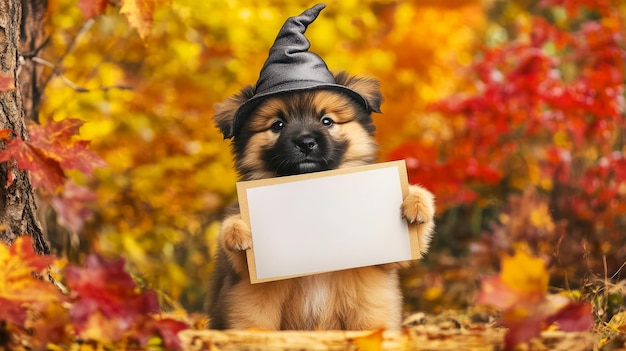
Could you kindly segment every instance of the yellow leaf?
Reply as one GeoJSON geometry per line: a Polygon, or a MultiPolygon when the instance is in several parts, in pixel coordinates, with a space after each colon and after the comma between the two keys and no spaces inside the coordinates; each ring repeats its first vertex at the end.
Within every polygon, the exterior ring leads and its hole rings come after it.
{"type": "Polygon", "coordinates": [[[532,257],[524,252],[519,252],[514,255],[504,257],[502,261],[502,266],[501,279],[513,289],[521,292],[530,293],[538,292],[542,293],[547,291],[548,286],[549,276],[544,263],[541,259],[532,257]]]}
{"type": "Polygon", "coordinates": [[[0,298],[6,301],[23,302],[56,302],[61,299],[59,293],[53,285],[34,277],[32,273],[43,273],[54,260],[51,256],[37,255],[32,248],[32,239],[28,236],[21,236],[9,247],[0,243],[0,267],[2,267],[2,271],[0,271],[0,298]]]}
{"type": "Polygon", "coordinates": [[[626,332],[626,312],[621,312],[619,313],[614,315],[611,319],[608,324],[608,327],[615,331],[620,332],[626,332]]]}
{"type": "Polygon", "coordinates": [[[157,5],[166,6],[168,1],[161,1],[159,5],[159,0],[123,0],[120,12],[125,15],[130,25],[136,29],[142,39],[145,39],[151,31],[153,20],[153,16],[157,5]]]}
{"type": "Polygon", "coordinates": [[[353,340],[354,344],[358,350],[365,351],[382,351],[383,335],[383,329],[377,330],[363,336],[359,336],[353,340]]]}

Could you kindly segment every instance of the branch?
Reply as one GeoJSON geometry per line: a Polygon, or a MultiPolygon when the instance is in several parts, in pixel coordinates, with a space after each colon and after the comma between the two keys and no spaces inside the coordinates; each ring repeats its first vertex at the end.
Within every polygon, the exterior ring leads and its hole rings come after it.
{"type": "MultiPolygon", "coordinates": [[[[57,61],[57,65],[61,63],[70,52],[75,48],[76,44],[81,37],[92,27],[95,22],[95,19],[90,19],[84,23],[81,27],[76,35],[68,45],[66,50],[57,61]]],[[[49,82],[52,77],[56,73],[56,69],[52,74],[42,80],[42,84],[41,89],[43,91],[49,82]]]]}
{"type": "Polygon", "coordinates": [[[52,69],[53,71],[53,75],[58,75],[62,80],[65,84],[77,92],[81,93],[85,92],[98,91],[108,91],[113,89],[128,90],[132,90],[132,87],[129,86],[117,85],[101,87],[96,89],[88,89],[77,84],[73,82],[69,79],[52,63],[39,57],[32,57],[31,60],[36,63],[44,65],[52,69]]]}

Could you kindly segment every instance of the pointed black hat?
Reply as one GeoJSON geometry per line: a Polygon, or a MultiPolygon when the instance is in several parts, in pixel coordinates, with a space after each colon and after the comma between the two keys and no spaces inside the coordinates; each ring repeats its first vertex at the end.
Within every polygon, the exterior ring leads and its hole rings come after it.
{"type": "Polygon", "coordinates": [[[238,134],[241,127],[254,109],[264,98],[284,92],[320,89],[329,89],[339,91],[353,98],[367,110],[368,106],[366,99],[357,92],[342,85],[336,84],[334,77],[321,57],[314,53],[308,51],[310,44],[304,34],[307,28],[327,5],[319,3],[298,16],[288,18],[279,32],[269,52],[269,56],[261,70],[259,78],[256,84],[254,96],[241,105],[234,116],[233,127],[233,136],[238,134]]]}

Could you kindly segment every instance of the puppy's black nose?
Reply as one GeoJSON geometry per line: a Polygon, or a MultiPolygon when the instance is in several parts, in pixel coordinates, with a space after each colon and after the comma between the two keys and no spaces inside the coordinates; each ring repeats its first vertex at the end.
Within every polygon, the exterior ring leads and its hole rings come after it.
{"type": "Polygon", "coordinates": [[[314,137],[308,136],[304,136],[299,138],[295,141],[295,143],[298,149],[302,152],[307,155],[318,147],[318,144],[314,137]]]}

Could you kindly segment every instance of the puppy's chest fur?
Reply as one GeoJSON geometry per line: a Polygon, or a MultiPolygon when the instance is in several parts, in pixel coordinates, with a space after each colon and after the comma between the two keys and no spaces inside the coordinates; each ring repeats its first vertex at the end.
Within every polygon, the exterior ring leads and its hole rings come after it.
{"type": "Polygon", "coordinates": [[[320,329],[322,322],[332,311],[333,305],[332,278],[330,274],[321,274],[293,279],[290,294],[285,301],[283,319],[280,324],[283,324],[282,329],[298,329],[309,330],[320,329]]]}
{"type": "Polygon", "coordinates": [[[394,327],[400,318],[399,309],[389,307],[399,307],[401,299],[396,272],[380,267],[364,267],[342,271],[325,273],[292,279],[286,282],[289,293],[283,302],[280,329],[321,330],[338,330],[353,329],[386,328],[394,327]]]}

